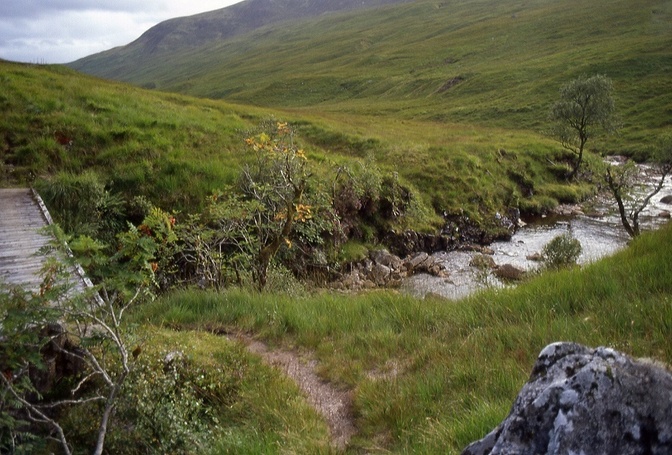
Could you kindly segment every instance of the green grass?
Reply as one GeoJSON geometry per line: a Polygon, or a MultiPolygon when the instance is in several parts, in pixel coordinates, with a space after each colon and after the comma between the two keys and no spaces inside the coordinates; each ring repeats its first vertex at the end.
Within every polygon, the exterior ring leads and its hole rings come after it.
{"type": "Polygon", "coordinates": [[[251,294],[233,290],[218,294],[182,290],[137,310],[134,319],[150,324],[174,327],[203,328],[228,327],[254,334],[273,345],[313,350],[319,360],[321,376],[353,392],[359,432],[351,450],[396,453],[457,453],[471,441],[481,437],[504,417],[517,393],[528,376],[538,352],[551,341],[572,341],[594,346],[607,345],[635,356],[646,356],[672,363],[672,350],[669,340],[672,333],[672,265],[668,259],[672,251],[672,227],[667,227],[659,232],[644,235],[619,254],[577,270],[547,273],[513,289],[487,291],[459,302],[430,298],[422,300],[390,292],[374,292],[362,295],[320,294],[303,298],[251,294]]]}
{"type": "MultiPolygon", "coordinates": [[[[235,182],[245,160],[244,133],[269,117],[290,121],[297,128],[298,138],[307,150],[318,181],[327,186],[334,180],[337,166],[374,162],[386,176],[397,172],[402,182],[416,191],[418,200],[436,212],[465,213],[478,220],[487,222],[495,212],[516,204],[536,210],[551,207],[568,194],[583,195],[582,189],[573,185],[559,191],[562,180],[547,160],[562,161],[566,158],[554,142],[529,130],[454,124],[332,112],[328,113],[274,111],[145,90],[84,76],[60,66],[36,66],[0,62],[0,77],[4,90],[0,98],[3,115],[0,119],[0,184],[30,184],[60,172],[80,173],[86,170],[96,173],[112,192],[120,192],[128,198],[142,194],[166,210],[191,211],[200,207],[208,194],[235,182]],[[59,143],[64,137],[71,145],[59,143]]],[[[404,226],[424,230],[436,227],[431,215],[416,217],[404,226]]]]}
{"type": "MultiPolygon", "coordinates": [[[[494,211],[516,204],[530,212],[543,212],[559,202],[580,201],[594,190],[588,185],[561,182],[566,153],[544,135],[546,114],[561,85],[581,73],[603,73],[613,79],[624,128],[619,136],[591,141],[592,150],[640,153],[669,123],[672,104],[670,2],[660,0],[632,1],[535,0],[527,3],[487,0],[465,2],[421,0],[372,12],[327,16],[300,23],[300,27],[269,28],[206,48],[172,56],[168,67],[140,54],[147,64],[127,73],[133,83],[204,97],[222,98],[243,105],[141,89],[84,76],[60,66],[19,65],[0,61],[0,185],[28,184],[61,171],[98,173],[113,191],[147,196],[165,209],[193,210],[211,190],[233,183],[243,162],[242,133],[270,115],[293,122],[321,181],[331,183],[336,166],[372,162],[417,189],[422,200],[437,211],[461,212],[486,222],[494,211]],[[69,147],[57,142],[62,134],[73,141],[69,147]],[[441,92],[449,80],[459,81],[441,92]]],[[[136,310],[134,317],[157,347],[184,346],[203,366],[221,356],[238,359],[247,366],[239,399],[228,409],[220,409],[223,425],[212,453],[329,453],[327,429],[289,381],[234,344],[199,329],[231,328],[251,333],[272,345],[314,351],[323,377],[352,392],[359,434],[352,442],[351,453],[455,453],[494,427],[506,414],[541,348],[558,339],[611,347],[671,363],[672,228],[644,236],[616,256],[578,270],[548,273],[514,289],[487,291],[457,303],[432,297],[422,301],[390,291],[360,295],[320,294],[302,297],[229,290],[221,294],[183,290],[136,310]]],[[[342,253],[348,257],[362,256],[362,245],[351,243],[342,253]]]]}
{"type": "Polygon", "coordinates": [[[81,172],[84,168],[98,173],[113,190],[129,194],[145,194],[166,207],[183,208],[200,204],[202,199],[214,189],[234,181],[243,157],[240,151],[242,131],[254,125],[254,121],[243,119],[259,115],[252,108],[243,110],[230,105],[187,98],[179,95],[151,93],[125,85],[99,81],[58,66],[41,67],[0,62],[0,79],[3,85],[3,93],[0,98],[3,114],[0,120],[0,135],[2,142],[3,178],[28,183],[59,171],[81,172]],[[58,143],[59,138],[71,141],[71,145],[58,143]]]}
{"type": "Polygon", "coordinates": [[[261,359],[246,352],[242,346],[224,337],[202,332],[188,331],[179,332],[153,327],[144,327],[141,341],[143,358],[164,358],[166,353],[179,351],[187,355],[194,368],[223,370],[223,376],[214,380],[230,381],[236,384],[223,403],[212,404],[212,410],[219,423],[212,431],[211,446],[200,452],[219,455],[234,454],[329,453],[328,428],[316,411],[305,401],[296,384],[275,369],[262,363],[261,359]]]}
{"type": "Polygon", "coordinates": [[[100,75],[171,91],[282,109],[298,109],[316,116],[338,113],[411,120],[429,121],[544,131],[548,107],[554,100],[561,85],[581,74],[603,73],[614,80],[618,107],[625,122],[620,136],[592,145],[601,150],[636,152],[648,134],[657,134],[669,126],[672,86],[670,81],[672,34],[669,26],[672,10],[665,0],[648,0],[634,4],[629,0],[601,0],[592,2],[537,0],[521,4],[512,0],[444,1],[422,0],[373,10],[334,14],[260,29],[241,36],[173,53],[168,60],[161,54],[150,54],[138,44],[80,61],[73,66],[100,75]],[[117,71],[120,64],[126,69],[122,74],[117,71]],[[452,80],[460,81],[452,86],[445,85],[452,80]],[[126,55],[122,61],[115,54],[126,55]]]}

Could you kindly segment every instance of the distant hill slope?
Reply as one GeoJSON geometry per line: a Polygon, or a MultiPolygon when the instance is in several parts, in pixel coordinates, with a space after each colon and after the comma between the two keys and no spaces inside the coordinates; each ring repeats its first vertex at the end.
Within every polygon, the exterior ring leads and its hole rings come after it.
{"type": "Polygon", "coordinates": [[[74,62],[70,67],[108,78],[122,80],[145,87],[274,108],[310,108],[313,113],[362,114],[428,121],[455,122],[544,131],[548,108],[562,84],[581,74],[603,73],[614,80],[618,109],[625,122],[620,136],[611,139],[610,148],[635,152],[648,138],[669,126],[672,110],[672,3],[668,0],[530,0],[522,3],[517,0],[422,0],[374,8],[312,17],[326,5],[297,0],[278,0],[272,3],[249,0],[234,7],[161,24],[130,45],[74,62]],[[251,27],[253,20],[268,24],[265,13],[277,18],[305,17],[296,21],[262,27],[230,38],[213,39],[216,21],[236,11],[249,22],[241,21],[240,30],[251,27]],[[204,32],[189,32],[201,26],[204,32]]]}
{"type": "Polygon", "coordinates": [[[134,67],[146,64],[145,60],[168,55],[181,51],[218,42],[249,32],[264,26],[305,18],[314,17],[327,13],[371,8],[383,5],[408,2],[413,0],[246,0],[237,4],[221,9],[196,15],[171,19],[154,26],[130,44],[84,58],[70,64],[72,68],[98,76],[127,80],[123,76],[134,67]]]}

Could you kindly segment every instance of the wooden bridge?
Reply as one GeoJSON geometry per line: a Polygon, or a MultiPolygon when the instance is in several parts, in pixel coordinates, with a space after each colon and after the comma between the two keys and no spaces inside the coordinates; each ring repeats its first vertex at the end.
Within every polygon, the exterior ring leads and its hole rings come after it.
{"type": "MultiPolygon", "coordinates": [[[[46,261],[46,257],[40,253],[40,249],[47,245],[51,240],[50,236],[42,232],[44,227],[52,223],[52,219],[38,194],[30,189],[0,189],[0,283],[22,286],[24,289],[37,292],[42,282],[41,271],[46,261]]],[[[91,284],[79,267],[72,267],[72,274],[75,291],[82,291],[91,284]]]]}

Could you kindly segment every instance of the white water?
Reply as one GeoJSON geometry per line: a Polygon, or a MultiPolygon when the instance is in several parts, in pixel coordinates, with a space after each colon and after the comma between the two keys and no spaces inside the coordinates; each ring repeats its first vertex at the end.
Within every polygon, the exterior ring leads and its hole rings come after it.
{"type": "MultiPolygon", "coordinates": [[[[539,263],[528,259],[527,256],[541,252],[544,246],[558,235],[569,232],[581,242],[582,252],[578,262],[583,265],[612,254],[627,245],[629,237],[623,227],[617,213],[615,202],[604,201],[596,210],[604,215],[591,217],[584,215],[565,217],[551,217],[538,220],[518,230],[510,242],[495,242],[490,246],[494,251],[493,257],[497,265],[511,264],[520,269],[531,271],[539,267],[539,263]]],[[[490,273],[486,274],[468,264],[476,253],[460,251],[436,253],[434,256],[439,259],[450,274],[449,278],[440,278],[423,274],[413,276],[407,279],[402,287],[404,291],[417,296],[423,296],[430,293],[453,299],[459,299],[487,286],[505,286],[502,282],[490,273]]],[[[643,230],[654,229],[670,220],[659,216],[661,212],[672,211],[672,205],[667,205],[660,202],[661,198],[672,194],[672,179],[668,178],[663,189],[653,198],[645,211],[640,214],[640,223],[643,230]]],[[[643,177],[646,178],[647,168],[643,167],[643,177]]],[[[648,192],[647,187],[641,190],[648,192]]]]}

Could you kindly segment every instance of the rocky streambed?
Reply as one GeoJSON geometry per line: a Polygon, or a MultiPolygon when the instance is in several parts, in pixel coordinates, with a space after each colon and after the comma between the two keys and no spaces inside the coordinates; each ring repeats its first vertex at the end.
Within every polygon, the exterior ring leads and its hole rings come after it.
{"type": "MultiPolygon", "coordinates": [[[[502,226],[510,228],[511,235],[501,235],[497,238],[482,237],[474,227],[461,221],[449,220],[442,235],[435,236],[407,233],[399,234],[395,240],[397,256],[385,250],[372,252],[367,260],[353,266],[335,286],[340,289],[357,290],[379,287],[396,287],[410,294],[421,297],[432,294],[452,299],[459,299],[485,287],[500,287],[509,285],[540,266],[540,253],[545,245],[560,234],[569,233],[581,243],[582,251],[578,263],[585,264],[612,254],[626,246],[630,239],[622,226],[614,201],[609,196],[602,196],[585,205],[561,206],[547,216],[524,220],[516,229],[512,225],[515,214],[500,217],[502,226]],[[455,232],[470,235],[474,242],[456,240],[455,232]]],[[[654,229],[669,221],[672,208],[672,179],[668,179],[663,189],[651,201],[648,207],[639,217],[644,230],[654,229]]],[[[642,182],[647,184],[647,168],[642,166],[642,182]]]]}

